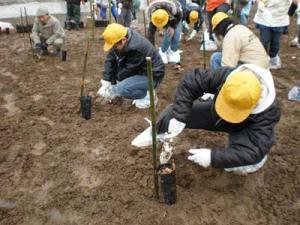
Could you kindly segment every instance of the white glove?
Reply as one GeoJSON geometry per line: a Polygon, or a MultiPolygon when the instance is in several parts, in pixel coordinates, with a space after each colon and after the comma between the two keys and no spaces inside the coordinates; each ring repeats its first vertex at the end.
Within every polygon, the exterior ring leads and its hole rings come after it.
{"type": "Polygon", "coordinates": [[[111,82],[103,80],[101,80],[101,86],[97,93],[100,97],[102,97],[107,100],[110,100],[114,98],[115,97],[113,93],[112,86],[111,82]]]}
{"type": "Polygon", "coordinates": [[[169,122],[168,130],[168,134],[164,137],[167,139],[171,139],[175,137],[181,133],[184,129],[186,125],[186,124],[179,121],[174,118],[172,118],[169,122]]]}
{"type": "Polygon", "coordinates": [[[189,41],[193,39],[194,39],[195,35],[196,37],[197,31],[195,30],[193,30],[187,39],[187,41],[189,41]]]}
{"type": "Polygon", "coordinates": [[[122,3],[118,3],[118,8],[121,9],[122,9],[123,5],[122,3]]]}
{"type": "Polygon", "coordinates": [[[189,153],[193,154],[192,155],[188,156],[188,160],[193,161],[195,163],[199,164],[201,166],[206,168],[206,167],[210,166],[211,162],[211,150],[209,149],[203,148],[199,148],[201,149],[191,149],[190,148],[189,153]]]}

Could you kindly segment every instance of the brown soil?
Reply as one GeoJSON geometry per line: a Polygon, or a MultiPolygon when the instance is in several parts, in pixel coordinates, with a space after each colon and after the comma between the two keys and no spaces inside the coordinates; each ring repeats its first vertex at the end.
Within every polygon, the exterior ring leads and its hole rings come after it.
{"type": "MultiPolygon", "coordinates": [[[[178,200],[176,205],[168,206],[157,202],[153,197],[152,162],[150,149],[139,151],[130,146],[131,140],[148,126],[142,118],[150,116],[148,110],[139,110],[127,103],[115,104],[106,104],[94,99],[92,119],[86,122],[79,114],[79,89],[83,60],[86,32],[68,32],[68,62],[62,62],[57,58],[49,57],[38,63],[34,63],[29,53],[29,43],[24,47],[22,34],[0,35],[0,114],[2,118],[0,126],[0,225],[52,225],[56,224],[75,225],[115,225],[119,224],[144,225],[162,224],[167,225],[194,225],[198,224],[221,225],[263,225],[267,224],[292,225],[300,224],[300,156],[299,152],[300,116],[300,103],[287,101],[287,93],[292,86],[300,84],[299,71],[300,50],[287,47],[287,37],[283,36],[281,57],[285,68],[273,72],[279,100],[282,107],[282,118],[276,129],[277,142],[269,155],[269,159],[263,169],[253,175],[243,176],[233,175],[213,168],[203,169],[187,160],[187,150],[192,147],[205,147],[226,146],[227,138],[224,134],[201,131],[185,131],[177,140],[175,158],[177,165],[177,179],[178,200]]],[[[94,96],[99,86],[105,54],[102,50],[102,43],[96,41],[92,46],[89,60],[86,90],[94,96]]],[[[183,74],[176,74],[169,65],[166,76],[158,92],[159,99],[158,112],[162,111],[172,101],[175,89],[183,74]]],[[[195,41],[180,45],[183,51],[183,65],[186,71],[203,66],[202,53],[198,51],[199,44],[195,41]]],[[[97,36],[102,32],[98,29],[97,36]]]]}

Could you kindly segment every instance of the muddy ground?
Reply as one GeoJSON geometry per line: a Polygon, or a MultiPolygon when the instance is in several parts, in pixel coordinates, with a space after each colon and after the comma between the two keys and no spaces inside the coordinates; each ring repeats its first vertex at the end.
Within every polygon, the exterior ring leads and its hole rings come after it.
{"type": "MultiPolygon", "coordinates": [[[[277,142],[269,155],[269,159],[263,169],[253,175],[243,176],[232,175],[220,170],[211,168],[203,169],[187,160],[187,150],[192,147],[226,147],[227,139],[225,134],[190,130],[185,131],[176,141],[175,159],[177,164],[177,182],[178,200],[176,205],[168,206],[157,202],[153,197],[152,162],[150,149],[138,151],[129,145],[132,139],[147,127],[144,117],[149,117],[149,110],[139,110],[127,103],[107,105],[97,100],[93,102],[92,120],[86,121],[79,114],[79,87],[82,70],[86,31],[67,31],[68,61],[63,63],[57,58],[50,57],[38,63],[34,63],[29,53],[29,44],[24,42],[22,34],[0,35],[0,119],[0,225],[118,225],[152,225],[156,224],[171,225],[264,225],[268,224],[295,225],[300,223],[300,156],[299,152],[300,116],[300,103],[287,101],[287,93],[292,86],[300,84],[299,69],[300,49],[287,48],[287,36],[283,36],[281,56],[285,68],[273,72],[279,101],[282,107],[282,118],[276,129],[277,142]]],[[[99,86],[105,54],[102,50],[102,43],[97,39],[91,46],[86,87],[88,93],[95,94],[99,86]]],[[[158,92],[159,101],[158,112],[162,111],[172,101],[175,89],[183,74],[176,74],[169,65],[166,76],[158,92]]],[[[183,52],[183,64],[186,71],[203,66],[203,58],[197,41],[181,44],[183,52]]],[[[101,28],[97,33],[98,38],[101,32],[101,28]]]]}

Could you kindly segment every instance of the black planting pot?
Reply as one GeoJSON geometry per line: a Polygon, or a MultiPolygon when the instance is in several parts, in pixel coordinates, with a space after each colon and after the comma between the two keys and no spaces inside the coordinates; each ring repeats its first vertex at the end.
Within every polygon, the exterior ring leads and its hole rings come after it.
{"type": "Polygon", "coordinates": [[[18,24],[17,23],[16,28],[17,33],[30,33],[32,32],[33,24],[24,25],[18,24]]]}
{"type": "Polygon", "coordinates": [[[80,99],[81,105],[81,109],[82,117],[86,119],[87,120],[91,119],[91,113],[92,101],[92,97],[90,96],[82,96],[80,99]]]}
{"type": "Polygon", "coordinates": [[[157,169],[159,185],[160,195],[161,200],[166,204],[170,205],[176,203],[177,196],[176,189],[176,172],[177,171],[173,170],[171,162],[166,164],[163,164],[159,165],[157,169]],[[162,174],[161,172],[164,168],[168,168],[172,170],[172,172],[168,174],[162,174]]]}
{"type": "Polygon", "coordinates": [[[66,50],[62,50],[62,61],[66,61],[67,59],[67,51],[66,50]]]}
{"type": "Polygon", "coordinates": [[[10,34],[10,29],[8,28],[5,29],[6,34],[10,34]]]}

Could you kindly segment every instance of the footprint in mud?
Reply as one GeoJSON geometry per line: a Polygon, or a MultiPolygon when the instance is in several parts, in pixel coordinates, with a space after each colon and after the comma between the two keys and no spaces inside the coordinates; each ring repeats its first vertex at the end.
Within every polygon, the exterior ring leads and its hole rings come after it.
{"type": "Polygon", "coordinates": [[[92,189],[93,188],[98,186],[105,183],[104,182],[104,181],[98,177],[94,174],[91,173],[88,169],[89,168],[83,167],[81,165],[81,167],[74,169],[74,173],[77,178],[78,176],[79,181],[79,185],[84,187],[92,189]]]}
{"type": "Polygon", "coordinates": [[[4,105],[2,105],[2,108],[6,109],[8,112],[6,114],[8,117],[13,116],[22,111],[15,105],[16,97],[14,94],[6,94],[3,97],[6,102],[8,102],[4,105]]]}
{"type": "Polygon", "coordinates": [[[39,117],[39,121],[40,120],[46,123],[50,126],[54,126],[55,124],[55,122],[54,122],[48,118],[46,117],[39,117]]]}
{"type": "Polygon", "coordinates": [[[34,145],[33,150],[30,152],[34,155],[35,155],[39,156],[43,154],[44,152],[44,150],[47,145],[41,140],[42,141],[40,141],[34,145]]]}
{"type": "Polygon", "coordinates": [[[18,76],[17,76],[13,74],[9,71],[8,72],[5,68],[1,68],[0,71],[0,75],[7,76],[5,77],[10,77],[14,80],[18,79],[18,76]]]}
{"type": "Polygon", "coordinates": [[[43,96],[39,94],[36,94],[31,96],[35,102],[36,101],[37,101],[43,98],[43,96]]]}

